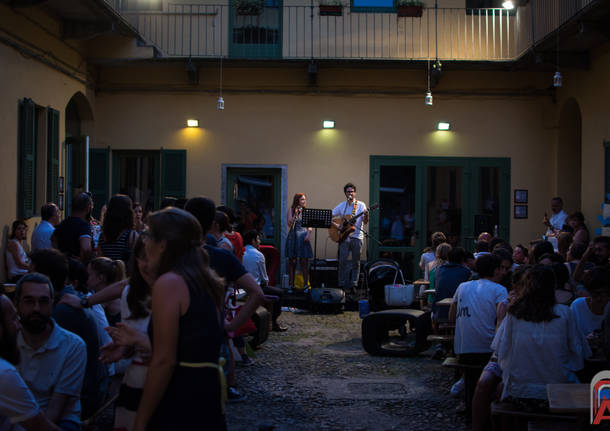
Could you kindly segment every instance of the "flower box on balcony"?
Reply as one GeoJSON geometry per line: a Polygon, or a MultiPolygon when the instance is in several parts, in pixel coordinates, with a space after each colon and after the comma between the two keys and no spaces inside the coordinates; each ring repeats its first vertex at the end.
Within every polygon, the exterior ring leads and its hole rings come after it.
{"type": "Polygon", "coordinates": [[[415,1],[410,1],[398,0],[396,5],[397,13],[398,17],[421,17],[423,12],[423,7],[424,7],[423,3],[415,1]]]}
{"type": "Polygon", "coordinates": [[[342,5],[326,5],[320,4],[319,7],[319,12],[320,16],[341,16],[342,14],[342,5]]]}
{"type": "Polygon", "coordinates": [[[250,16],[256,16],[261,15],[264,5],[262,1],[258,0],[236,0],[234,4],[237,15],[250,16]]]}

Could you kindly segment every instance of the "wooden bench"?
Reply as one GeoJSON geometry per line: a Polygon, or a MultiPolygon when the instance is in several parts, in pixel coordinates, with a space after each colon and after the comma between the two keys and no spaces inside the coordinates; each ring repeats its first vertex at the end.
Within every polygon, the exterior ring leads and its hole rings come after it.
{"type": "Polygon", "coordinates": [[[464,379],[464,395],[466,407],[466,418],[467,422],[470,422],[472,413],[472,400],[477,382],[484,367],[483,365],[466,364],[460,363],[456,357],[449,357],[444,360],[442,364],[443,367],[452,368],[456,370],[456,381],[459,377],[459,374],[463,373],[464,379]]]}
{"type": "Polygon", "coordinates": [[[527,430],[534,427],[528,427],[528,422],[535,422],[535,429],[540,430],[578,430],[582,424],[582,418],[576,415],[561,414],[546,412],[529,412],[520,410],[512,404],[508,402],[502,402],[494,401],[491,406],[492,426],[492,430],[498,430],[502,428],[500,424],[505,424],[508,419],[513,421],[511,429],[522,430],[527,430]]]}

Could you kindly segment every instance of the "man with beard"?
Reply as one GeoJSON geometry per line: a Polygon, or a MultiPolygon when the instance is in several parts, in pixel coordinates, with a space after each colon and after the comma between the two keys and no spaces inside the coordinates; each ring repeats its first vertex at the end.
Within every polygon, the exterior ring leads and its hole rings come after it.
{"type": "Polygon", "coordinates": [[[22,329],[16,339],[21,359],[18,370],[34,396],[40,407],[51,421],[59,425],[62,430],[71,431],[80,429],[80,395],[84,377],[87,356],[84,342],[76,335],[62,328],[51,319],[53,307],[53,288],[48,278],[38,273],[31,273],[20,279],[15,288],[15,300],[21,323],[22,329]]]}
{"type": "Polygon", "coordinates": [[[53,246],[68,256],[78,259],[85,264],[90,260],[92,251],[92,237],[91,226],[88,221],[93,207],[93,201],[88,193],[80,193],[73,198],[72,203],[72,211],[71,216],[62,221],[56,228],[51,238],[53,246]]]}
{"type": "Polygon", "coordinates": [[[6,296],[0,294],[0,430],[12,429],[13,425],[18,424],[27,431],[59,431],[58,427],[51,423],[40,409],[33,395],[19,374],[15,367],[19,362],[19,351],[17,347],[17,336],[20,326],[15,308],[12,303],[6,296]]]}

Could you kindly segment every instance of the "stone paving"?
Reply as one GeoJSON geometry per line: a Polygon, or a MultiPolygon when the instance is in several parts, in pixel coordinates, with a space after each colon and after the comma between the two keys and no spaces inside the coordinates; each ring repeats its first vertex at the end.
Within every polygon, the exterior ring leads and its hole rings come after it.
{"type": "Polygon", "coordinates": [[[290,329],[283,333],[272,333],[254,358],[255,364],[249,367],[236,369],[238,388],[249,396],[245,401],[227,405],[228,430],[269,430],[284,431],[307,430],[468,430],[464,416],[454,413],[461,402],[449,396],[449,389],[453,381],[453,370],[441,368],[441,361],[430,359],[432,350],[415,357],[402,358],[372,357],[363,350],[360,340],[361,321],[357,312],[323,315],[306,312],[283,312],[280,321],[290,329]]]}

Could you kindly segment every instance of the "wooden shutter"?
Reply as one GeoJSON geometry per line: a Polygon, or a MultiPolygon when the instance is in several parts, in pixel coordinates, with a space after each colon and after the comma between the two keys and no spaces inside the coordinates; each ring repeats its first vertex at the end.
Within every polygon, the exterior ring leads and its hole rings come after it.
{"type": "Polygon", "coordinates": [[[94,208],[93,216],[97,219],[99,219],[101,208],[109,201],[109,157],[110,149],[109,148],[91,148],[89,152],[89,191],[93,194],[94,208]]]}
{"type": "Polygon", "coordinates": [[[186,198],[186,150],[161,150],[161,198],[169,196],[180,198],[186,198]]]}
{"type": "Polygon", "coordinates": [[[604,142],[604,153],[605,175],[605,198],[603,202],[610,203],[610,142],[604,142]]]}
{"type": "Polygon", "coordinates": [[[47,170],[46,174],[47,178],[47,196],[46,198],[47,202],[51,202],[58,203],[59,164],[59,113],[56,109],[49,108],[47,112],[47,170]]]}
{"type": "Polygon", "coordinates": [[[18,218],[27,218],[32,217],[35,213],[36,157],[36,123],[35,106],[34,102],[30,99],[25,98],[19,102],[18,123],[18,195],[17,200],[18,214],[18,218]]]}

